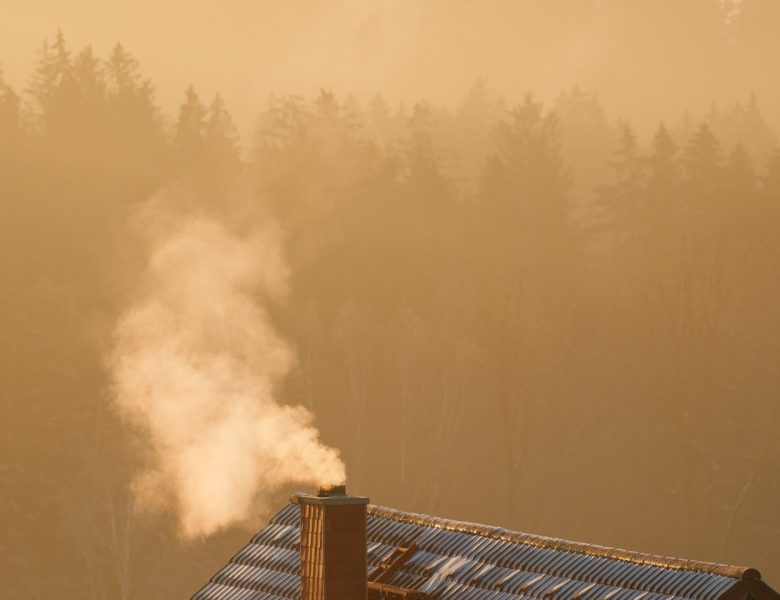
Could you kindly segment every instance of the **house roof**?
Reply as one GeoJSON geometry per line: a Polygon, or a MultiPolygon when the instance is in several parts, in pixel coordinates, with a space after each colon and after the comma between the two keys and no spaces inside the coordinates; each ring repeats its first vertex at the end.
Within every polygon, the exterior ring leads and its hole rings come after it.
{"type": "MultiPolygon", "coordinates": [[[[385,583],[401,588],[423,592],[428,598],[468,600],[508,600],[517,598],[583,600],[746,600],[749,595],[756,600],[780,600],[780,596],[761,581],[760,573],[754,569],[664,557],[555,539],[369,505],[367,528],[367,560],[369,573],[398,548],[416,546],[415,552],[385,583]]],[[[193,596],[192,600],[276,600],[300,598],[299,505],[291,504],[284,508],[193,596]]]]}

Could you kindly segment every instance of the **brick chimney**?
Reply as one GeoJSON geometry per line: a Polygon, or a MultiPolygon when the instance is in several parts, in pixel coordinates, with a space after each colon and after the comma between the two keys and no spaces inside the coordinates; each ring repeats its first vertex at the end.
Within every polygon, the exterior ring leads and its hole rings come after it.
{"type": "Polygon", "coordinates": [[[291,500],[300,505],[301,600],[367,600],[366,519],[368,498],[347,495],[344,485],[318,489],[315,495],[299,493],[294,495],[291,500]]]}

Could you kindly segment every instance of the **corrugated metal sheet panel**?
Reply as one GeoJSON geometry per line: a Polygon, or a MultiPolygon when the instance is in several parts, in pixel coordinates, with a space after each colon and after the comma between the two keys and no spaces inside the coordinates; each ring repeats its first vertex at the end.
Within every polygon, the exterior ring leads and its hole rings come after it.
{"type": "MultiPolygon", "coordinates": [[[[496,600],[524,598],[539,600],[717,600],[741,580],[761,578],[756,570],[648,555],[514,532],[502,529],[414,514],[371,505],[368,511],[368,572],[398,547],[408,547],[413,541],[420,549],[385,583],[404,588],[425,592],[433,599],[496,600]]],[[[300,598],[299,561],[299,505],[291,504],[283,509],[194,596],[192,600],[279,600],[300,598]]]]}

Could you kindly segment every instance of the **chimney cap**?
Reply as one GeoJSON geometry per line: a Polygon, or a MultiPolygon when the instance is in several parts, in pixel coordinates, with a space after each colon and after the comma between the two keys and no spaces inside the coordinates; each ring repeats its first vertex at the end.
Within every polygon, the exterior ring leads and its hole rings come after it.
{"type": "Polygon", "coordinates": [[[369,497],[353,496],[347,494],[346,485],[339,485],[321,486],[316,490],[315,494],[300,492],[293,494],[290,499],[290,503],[297,504],[337,505],[369,504],[369,497]]]}
{"type": "Polygon", "coordinates": [[[316,492],[316,496],[318,497],[347,496],[346,485],[342,484],[340,485],[323,485],[317,488],[316,492]]]}

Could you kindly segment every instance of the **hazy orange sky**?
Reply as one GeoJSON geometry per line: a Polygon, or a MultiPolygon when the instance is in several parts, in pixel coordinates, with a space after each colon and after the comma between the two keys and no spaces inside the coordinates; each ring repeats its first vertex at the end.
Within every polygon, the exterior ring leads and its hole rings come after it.
{"type": "Polygon", "coordinates": [[[25,86],[41,41],[61,27],[72,49],[89,44],[103,57],[118,39],[139,59],[142,71],[153,79],[162,107],[172,113],[190,82],[205,99],[221,90],[241,129],[245,131],[270,92],[311,94],[321,86],[366,97],[381,90],[391,101],[425,99],[450,104],[481,76],[511,101],[530,90],[544,99],[577,82],[586,89],[596,90],[611,113],[636,120],[649,111],[654,118],[676,119],[685,106],[704,111],[714,98],[729,103],[754,86],[713,51],[703,27],[686,20],[686,7],[703,0],[672,3],[648,17],[627,13],[629,19],[667,22],[648,27],[646,40],[612,17],[611,21],[592,11],[598,0],[495,0],[452,3],[446,0],[346,0],[312,1],[229,0],[221,3],[196,0],[113,2],[102,0],[28,0],[4,0],[5,30],[0,37],[0,62],[10,83],[18,88],[25,86]]]}

